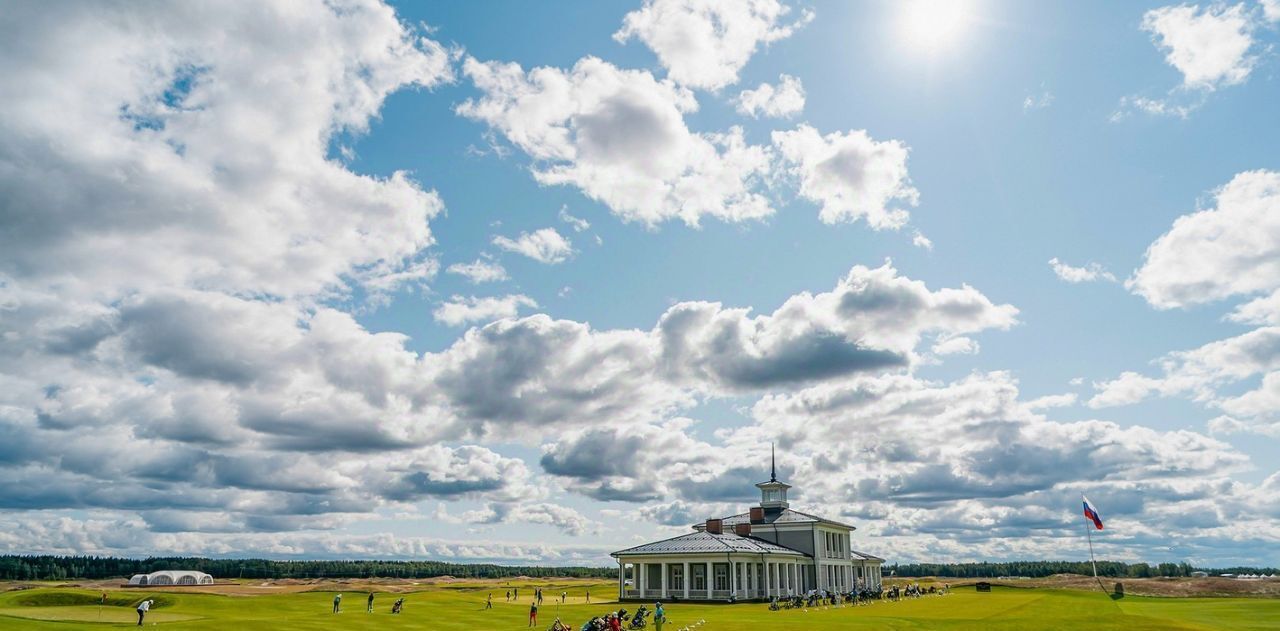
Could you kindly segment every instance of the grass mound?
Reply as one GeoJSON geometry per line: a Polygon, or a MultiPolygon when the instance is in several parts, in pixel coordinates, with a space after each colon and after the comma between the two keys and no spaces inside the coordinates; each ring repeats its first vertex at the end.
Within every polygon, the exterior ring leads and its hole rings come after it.
{"type": "MultiPolygon", "coordinates": [[[[40,590],[21,594],[11,600],[14,605],[25,607],[55,607],[78,606],[95,606],[101,603],[101,595],[87,592],[81,592],[46,590],[40,590]]],[[[175,601],[172,597],[160,596],[151,596],[147,597],[127,593],[115,592],[108,595],[105,606],[120,607],[135,607],[138,603],[147,598],[153,600],[152,609],[173,606],[175,601]]]]}

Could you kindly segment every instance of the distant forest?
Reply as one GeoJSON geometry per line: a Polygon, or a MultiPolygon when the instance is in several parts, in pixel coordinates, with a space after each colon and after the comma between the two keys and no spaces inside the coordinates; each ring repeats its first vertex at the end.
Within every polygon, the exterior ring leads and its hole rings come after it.
{"type": "MultiPolygon", "coordinates": [[[[52,580],[120,578],[162,570],[186,569],[204,571],[219,579],[250,578],[425,578],[448,576],[463,578],[544,577],[617,578],[617,567],[560,567],[454,563],[437,561],[391,561],[341,560],[284,561],[260,559],[212,559],[196,557],[161,557],[141,559],[85,556],[28,556],[0,555],[0,580],[52,580]]],[[[1043,577],[1061,573],[1092,574],[1089,562],[1045,561],[1019,561],[1015,562],[940,564],[888,564],[883,567],[884,576],[912,577],[933,576],[957,578],[992,578],[1007,576],[1043,577]]],[[[1098,575],[1117,578],[1172,577],[1190,576],[1193,571],[1204,571],[1210,574],[1280,574],[1280,569],[1268,567],[1197,568],[1185,563],[1162,563],[1158,564],[1099,561],[1098,575]]]]}
{"type": "MultiPolygon", "coordinates": [[[[902,564],[884,565],[883,574],[888,577],[891,572],[901,577],[916,577],[931,576],[961,578],[992,578],[1006,576],[1013,576],[1037,578],[1058,574],[1076,574],[1091,575],[1093,571],[1090,562],[1048,561],[1017,561],[992,563],[902,564]]],[[[1265,567],[1199,568],[1186,563],[1161,563],[1157,564],[1099,561],[1096,566],[1099,576],[1122,578],[1179,577],[1190,576],[1193,571],[1203,571],[1211,575],[1228,573],[1235,574],[1280,574],[1280,569],[1265,567]]]]}
{"type": "Polygon", "coordinates": [[[379,577],[402,578],[427,578],[443,576],[474,578],[497,578],[521,576],[540,577],[584,577],[617,578],[617,569],[605,567],[573,567],[507,566],[492,564],[469,564],[433,561],[394,561],[340,560],[284,561],[257,559],[213,559],[194,557],[161,557],[141,559],[85,556],[26,556],[0,555],[0,580],[50,580],[118,578],[157,571],[182,569],[203,571],[219,579],[250,578],[360,578],[379,577]]]}

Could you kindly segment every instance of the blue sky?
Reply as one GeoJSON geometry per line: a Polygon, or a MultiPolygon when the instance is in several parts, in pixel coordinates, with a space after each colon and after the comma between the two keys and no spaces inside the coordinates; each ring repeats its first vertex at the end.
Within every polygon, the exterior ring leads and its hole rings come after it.
{"type": "Polygon", "coordinates": [[[1080,557],[1078,494],[1088,492],[1109,524],[1098,545],[1108,558],[1221,565],[1280,561],[1260,554],[1280,540],[1280,450],[1280,171],[1274,50],[1280,6],[1271,1],[1230,4],[961,2],[949,4],[652,1],[636,3],[417,3],[196,8],[85,4],[53,17],[33,3],[0,19],[0,62],[13,78],[0,112],[0,327],[10,344],[0,361],[0,464],[0,551],[427,558],[603,564],[609,550],[678,532],[694,520],[745,510],[774,441],[798,505],[858,525],[854,546],[895,562],[1080,557]]]}

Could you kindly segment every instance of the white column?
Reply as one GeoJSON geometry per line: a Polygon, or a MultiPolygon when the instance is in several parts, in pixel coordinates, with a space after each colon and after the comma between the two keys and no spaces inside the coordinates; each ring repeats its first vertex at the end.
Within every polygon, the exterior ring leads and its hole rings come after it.
{"type": "Polygon", "coordinates": [[[619,558],[619,576],[618,583],[619,593],[618,598],[620,602],[625,596],[625,564],[622,558],[619,558]]]}
{"type": "Polygon", "coordinates": [[[648,587],[646,575],[646,570],[647,564],[643,562],[643,557],[640,562],[636,566],[636,573],[637,588],[641,590],[641,596],[642,598],[646,596],[644,592],[648,587]]]}
{"type": "Polygon", "coordinates": [[[714,585],[713,567],[712,562],[708,562],[705,564],[706,570],[705,577],[706,597],[709,601],[712,597],[712,593],[714,585]]]}
{"type": "Polygon", "coordinates": [[[730,594],[735,595],[737,594],[737,586],[736,563],[730,560],[727,572],[729,581],[730,594]]]}
{"type": "Polygon", "coordinates": [[[687,561],[682,564],[682,596],[685,600],[689,598],[689,585],[690,581],[689,564],[687,561]]]}
{"type": "Polygon", "coordinates": [[[668,563],[664,562],[661,565],[661,575],[660,590],[661,598],[665,601],[668,597],[668,563]]]}

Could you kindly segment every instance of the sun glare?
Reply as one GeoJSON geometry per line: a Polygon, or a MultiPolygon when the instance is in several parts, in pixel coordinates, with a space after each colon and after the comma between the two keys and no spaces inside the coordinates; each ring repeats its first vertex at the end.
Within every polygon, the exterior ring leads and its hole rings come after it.
{"type": "Polygon", "coordinates": [[[964,36],[973,18],[973,2],[969,0],[909,0],[901,4],[900,25],[900,35],[905,45],[909,48],[931,54],[954,48],[964,36]]]}

